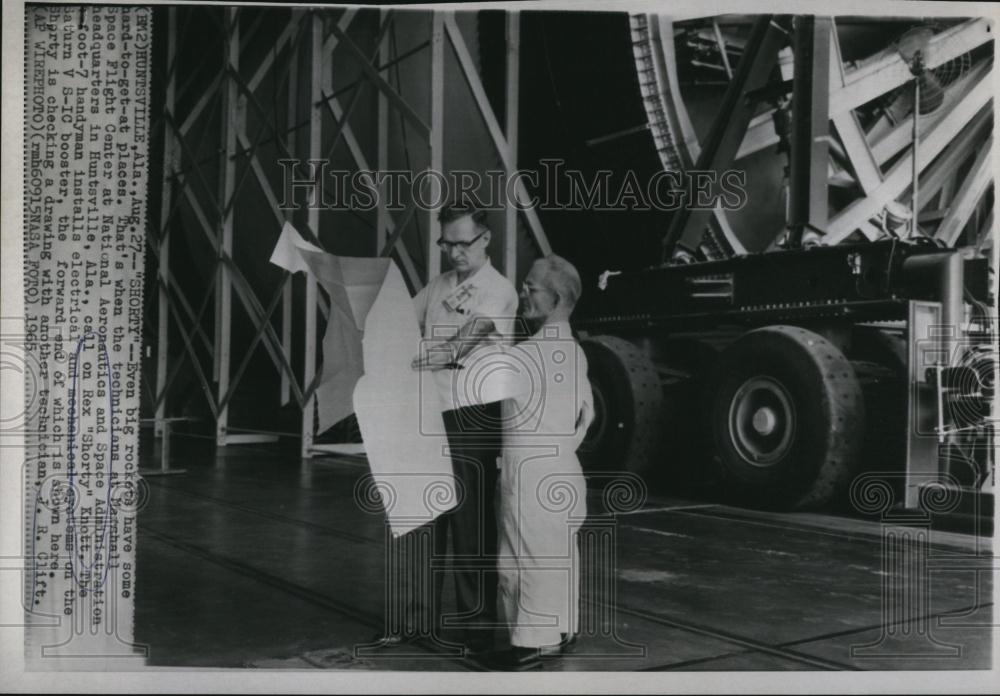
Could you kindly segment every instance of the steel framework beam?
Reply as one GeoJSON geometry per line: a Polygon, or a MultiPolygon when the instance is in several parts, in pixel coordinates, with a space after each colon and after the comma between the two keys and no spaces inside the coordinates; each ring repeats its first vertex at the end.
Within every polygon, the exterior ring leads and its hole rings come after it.
{"type": "Polygon", "coordinates": [[[979,204],[992,180],[993,171],[992,160],[993,139],[991,136],[981,147],[972,167],[966,175],[944,218],[936,230],[935,237],[943,241],[949,246],[954,246],[966,224],[979,204]]]}
{"type": "MultiPolygon", "coordinates": [[[[292,335],[293,287],[287,272],[283,282],[281,312],[281,340],[282,352],[287,356],[292,355],[292,335]]],[[[288,99],[286,115],[286,124],[291,125],[298,123],[298,54],[293,53],[290,63],[288,86],[288,99]]],[[[291,386],[294,375],[282,369],[280,377],[280,405],[285,406],[291,401],[291,386]]],[[[287,134],[285,149],[295,157],[297,151],[297,131],[291,128],[287,134]]],[[[298,10],[293,10],[293,22],[296,17],[301,28],[307,28],[308,24],[305,13],[298,10]]],[[[284,214],[286,222],[294,222],[294,210],[286,210],[284,214]]],[[[278,48],[272,55],[276,56],[278,48]]]]}
{"type": "MultiPolygon", "coordinates": [[[[513,177],[517,167],[520,66],[520,11],[513,9],[507,12],[506,35],[506,73],[505,130],[507,145],[507,165],[506,172],[508,181],[513,177]]],[[[503,271],[512,284],[517,282],[517,211],[510,206],[505,206],[504,212],[503,259],[503,271]]]]}
{"type": "MultiPolygon", "coordinates": [[[[830,91],[831,117],[836,117],[849,112],[905,84],[911,77],[908,68],[895,50],[889,49],[867,59],[863,64],[845,72],[843,86],[830,91]]],[[[968,52],[993,39],[989,24],[985,19],[973,19],[933,36],[926,60],[927,69],[933,69],[968,52]]],[[[758,115],[747,130],[738,152],[738,157],[743,157],[775,144],[778,140],[771,125],[772,109],[758,115]]]]}
{"type": "MultiPolygon", "coordinates": [[[[889,160],[904,149],[912,144],[912,124],[910,119],[904,119],[888,130],[883,132],[873,140],[872,152],[879,166],[883,165],[889,160]]],[[[957,98],[966,93],[977,83],[979,78],[989,69],[989,65],[984,61],[976,65],[956,81],[947,87],[947,92],[957,98]]],[[[947,113],[947,109],[939,109],[934,112],[920,118],[920,132],[926,132],[935,127],[947,113]]]]}
{"type": "MultiPolygon", "coordinates": [[[[995,217],[995,211],[991,207],[986,217],[978,232],[975,247],[977,253],[985,253],[993,248],[996,240],[995,217]]],[[[991,254],[990,256],[995,259],[995,255],[991,254]]]]}
{"type": "MultiPolygon", "coordinates": [[[[429,143],[431,171],[441,172],[443,168],[444,126],[444,55],[445,45],[444,14],[440,11],[433,11],[431,20],[430,110],[431,116],[429,143]]],[[[434,211],[428,211],[427,223],[428,231],[425,255],[427,262],[427,279],[432,278],[440,272],[441,255],[436,243],[441,231],[440,224],[434,211]]],[[[430,200],[439,200],[442,194],[439,182],[436,177],[430,177],[430,184],[433,189],[430,200]]]]}
{"type": "MultiPolygon", "coordinates": [[[[743,56],[725,94],[717,117],[696,162],[695,169],[722,171],[731,166],[753,115],[752,94],[764,87],[777,61],[777,52],[786,39],[789,18],[776,19],[773,15],[762,15],[754,25],[743,56]]],[[[663,260],[668,262],[678,244],[691,249],[696,248],[712,211],[703,209],[693,209],[689,204],[674,213],[663,243],[663,260]]]]}
{"type": "MultiPolygon", "coordinates": [[[[387,256],[395,252],[403,267],[404,274],[415,288],[421,285],[420,276],[405,246],[396,244],[410,219],[407,214],[402,225],[397,225],[392,214],[383,206],[378,207],[376,223],[376,242],[380,235],[388,235],[387,242],[378,246],[380,256],[387,256]]],[[[320,103],[328,110],[336,125],[336,137],[342,137],[351,155],[354,164],[360,171],[370,171],[369,163],[360,144],[348,122],[349,115],[333,92],[332,79],[323,84],[320,103]]],[[[330,56],[339,43],[338,35],[332,35],[323,42],[323,55],[330,56]]],[[[346,30],[351,20],[355,15],[355,11],[351,10],[345,12],[341,19],[336,25],[342,35],[346,30]]],[[[378,89],[380,103],[388,100],[384,90],[378,89]]],[[[383,25],[388,17],[382,17],[383,25]]],[[[388,119],[386,112],[386,124],[388,119]]]]}
{"type": "MultiPolygon", "coordinates": [[[[832,121],[844,149],[854,178],[862,192],[866,195],[877,188],[883,179],[880,167],[874,156],[866,135],[853,110],[833,115],[832,121]]],[[[847,82],[835,24],[831,17],[830,23],[829,52],[829,86],[834,89],[841,89],[847,82]]],[[[826,101],[829,106],[828,95],[826,101]]]]}
{"type": "Polygon", "coordinates": [[[929,204],[937,194],[941,194],[938,205],[939,208],[946,208],[952,200],[958,168],[976,153],[988,136],[992,112],[984,108],[975,116],[950,145],[948,151],[942,154],[925,172],[920,184],[925,206],[929,204]]]}
{"type": "MultiPolygon", "coordinates": [[[[215,437],[219,446],[261,437],[262,432],[230,426],[229,409],[256,350],[263,346],[281,377],[277,403],[302,406],[301,453],[306,458],[313,453],[319,310],[328,311],[315,282],[306,277],[303,294],[306,311],[300,330],[292,322],[293,298],[290,274],[285,274],[269,296],[260,298],[235,261],[234,217],[246,183],[251,180],[273,216],[275,231],[290,220],[317,244],[322,212],[314,206],[298,221],[293,210],[282,210],[258,150],[266,140],[290,159],[303,150],[311,160],[323,157],[324,139],[345,143],[354,167],[369,171],[369,159],[349,123],[357,93],[345,110],[333,88],[334,53],[359,61],[362,75],[352,88],[376,87],[378,97],[376,163],[380,171],[389,168],[389,112],[398,112],[407,127],[427,137],[431,165],[441,171],[445,148],[444,91],[445,41],[450,41],[494,143],[509,171],[516,167],[518,26],[516,13],[508,18],[508,104],[505,133],[497,137],[499,127],[453,17],[437,11],[428,15],[431,53],[431,108],[429,124],[403,98],[398,77],[393,83],[388,68],[420,51],[414,48],[397,57],[388,40],[393,12],[381,10],[379,36],[369,56],[347,32],[358,11],[349,8],[327,23],[322,12],[294,10],[259,63],[250,66],[240,59],[266,25],[263,14],[245,22],[243,8],[226,8],[212,17],[225,43],[220,68],[213,77],[210,64],[196,71],[207,84],[187,112],[177,117],[177,19],[189,8],[169,8],[167,26],[168,68],[164,114],[164,189],[159,233],[150,228],[148,239],[158,261],[156,413],[159,420],[169,417],[169,390],[189,361],[215,420],[215,437]],[[171,271],[170,233],[182,207],[192,218],[216,261],[203,298],[196,308],[182,292],[171,271]],[[281,130],[257,93],[266,84],[276,91],[287,88],[286,129],[281,130]],[[205,136],[219,138],[218,168],[213,174],[199,158],[205,136]],[[254,331],[247,345],[232,345],[233,324],[248,318],[254,331]],[[298,123],[298,77],[304,78],[310,106],[306,123],[298,123]],[[290,355],[299,341],[304,354],[300,380],[292,367],[290,355]],[[170,355],[168,337],[172,325],[178,328],[182,350],[170,355]],[[248,133],[248,107],[259,125],[255,134],[248,133]],[[305,51],[308,74],[298,74],[299,57],[305,51]],[[234,295],[247,314],[233,314],[234,295]],[[202,323],[213,327],[207,336],[202,323]]],[[[374,253],[397,256],[411,285],[419,289],[422,279],[441,270],[432,210],[425,269],[419,271],[400,239],[418,211],[415,203],[395,218],[383,205],[376,211],[374,253]]],[[[513,275],[516,250],[516,215],[505,223],[504,266],[513,275]]],[[[533,210],[525,213],[529,230],[544,253],[549,248],[533,210]]],[[[186,75],[182,89],[197,81],[186,75]]]]}
{"type": "MultiPolygon", "coordinates": [[[[700,155],[701,147],[683,100],[677,70],[673,17],[650,15],[632,15],[633,50],[640,78],[640,89],[647,114],[647,127],[652,135],[664,169],[670,171],[682,171],[691,168],[700,155]]],[[[713,209],[710,224],[718,239],[725,242],[733,254],[744,254],[746,250],[730,226],[725,210],[718,206],[713,209]]]]}
{"type": "MultiPolygon", "coordinates": [[[[168,223],[172,208],[172,203],[175,145],[172,128],[166,127],[163,131],[163,185],[161,197],[161,213],[159,243],[153,247],[158,249],[157,367],[155,397],[157,405],[155,412],[154,433],[157,438],[163,436],[163,425],[166,414],[166,393],[169,347],[169,244],[170,240],[168,223]]],[[[174,77],[177,52],[177,9],[172,7],[168,9],[166,58],[168,67],[168,73],[164,95],[164,110],[166,118],[171,118],[175,107],[176,81],[174,77]]]]}
{"type": "MultiPolygon", "coordinates": [[[[822,239],[825,244],[839,243],[875,215],[890,201],[901,195],[909,187],[913,154],[907,152],[891,169],[878,189],[849,205],[832,219],[828,227],[828,234],[822,239]]],[[[922,172],[968,124],[984,105],[991,101],[992,70],[980,79],[967,95],[953,105],[939,123],[925,136],[918,149],[917,169],[922,172]]]]}
{"type": "MultiPolygon", "coordinates": [[[[322,134],[323,64],[324,47],[323,24],[322,18],[315,12],[311,16],[310,97],[309,161],[319,159],[322,134]]],[[[303,371],[303,384],[311,384],[316,376],[317,326],[316,306],[318,299],[318,286],[316,280],[307,274],[305,278],[305,313],[303,371]]],[[[314,394],[310,394],[304,399],[301,426],[300,453],[302,457],[310,457],[315,433],[316,398],[314,394]]],[[[308,213],[308,225],[318,233],[320,214],[318,207],[310,206],[308,213]]],[[[353,11],[348,9],[340,20],[353,18],[353,11]]]]}
{"type": "MultiPolygon", "coordinates": [[[[386,171],[388,167],[389,112],[387,95],[380,90],[377,95],[377,130],[376,134],[377,146],[376,164],[378,171],[386,171]]],[[[385,245],[388,232],[389,218],[388,212],[385,206],[379,206],[376,212],[376,231],[375,250],[381,250],[385,245]]],[[[378,45],[378,60],[380,65],[386,65],[389,61],[389,50],[388,35],[383,35],[378,45]]],[[[381,200],[386,200],[387,190],[386,182],[383,180],[379,182],[379,192],[381,200]]],[[[388,10],[382,9],[379,16],[383,25],[390,14],[388,10]]]]}
{"type": "MultiPolygon", "coordinates": [[[[444,15],[444,26],[466,82],[472,93],[481,115],[492,138],[494,146],[506,170],[513,171],[514,167],[509,155],[510,149],[491,107],[473,60],[454,18],[454,13],[450,12],[444,15]]],[[[551,248],[546,237],[534,206],[530,205],[530,195],[519,177],[515,182],[515,194],[518,200],[518,207],[525,217],[532,238],[542,255],[551,254],[551,248]]]]}
{"type": "MultiPolygon", "coordinates": [[[[157,344],[167,346],[169,319],[172,315],[185,344],[179,358],[170,365],[169,351],[161,347],[158,358],[156,408],[158,420],[166,415],[168,391],[184,360],[189,357],[215,419],[217,443],[225,444],[230,438],[227,409],[254,347],[244,353],[235,375],[231,374],[232,355],[231,330],[233,318],[231,292],[235,290],[257,331],[252,346],[262,342],[282,376],[284,400],[294,391],[297,399],[302,398],[288,360],[290,337],[286,328],[280,340],[269,323],[270,313],[262,306],[231,257],[234,245],[232,230],[235,201],[249,170],[253,172],[274,209],[277,205],[253,153],[261,138],[251,145],[246,134],[245,104],[254,101],[252,92],[238,93],[247,86],[240,82],[239,59],[253,31],[261,26],[260,15],[247,32],[240,32],[240,10],[225,9],[221,26],[224,42],[223,68],[200,96],[180,127],[176,126],[173,112],[177,79],[176,70],[169,69],[166,82],[164,189],[159,240],[149,236],[160,265],[157,344]],[[195,312],[170,273],[170,224],[183,200],[205,236],[216,260],[208,293],[214,294],[213,338],[210,342],[201,330],[209,299],[208,295],[195,312]],[[201,139],[213,129],[204,128],[197,144],[191,148],[184,140],[195,124],[205,115],[207,106],[225,101],[220,132],[223,145],[218,180],[218,197],[214,196],[195,153],[199,152],[201,139]],[[208,215],[181,168],[182,156],[188,159],[186,172],[191,173],[212,206],[208,215]],[[201,338],[212,361],[212,380],[205,374],[192,339],[201,338]],[[240,177],[236,177],[237,143],[241,143],[252,156],[240,177]]],[[[274,62],[277,50],[264,57],[253,78],[258,84],[274,62]]],[[[168,54],[176,51],[176,21],[167,21],[168,54]]],[[[301,15],[297,11],[281,35],[281,43],[288,43],[297,20],[301,25],[301,15]]],[[[276,297],[288,296],[286,284],[281,284],[276,297]]],[[[171,8],[167,17],[175,17],[179,10],[171,8]]]]}
{"type": "Polygon", "coordinates": [[[790,246],[800,245],[804,230],[810,227],[820,231],[826,226],[828,209],[829,117],[831,18],[808,15],[797,17],[794,35],[794,85],[793,89],[789,192],[789,208],[790,246]]]}
{"type": "MultiPolygon", "coordinates": [[[[236,7],[225,8],[226,48],[222,134],[223,146],[219,200],[223,208],[219,231],[219,254],[217,294],[217,310],[214,377],[217,383],[217,403],[222,401],[229,389],[232,317],[232,280],[229,266],[221,262],[224,257],[231,257],[233,249],[233,204],[235,189],[236,164],[234,159],[240,118],[237,86],[233,74],[239,71],[239,15],[236,7]]],[[[228,423],[228,407],[222,406],[216,418],[216,441],[219,446],[225,446],[228,423]]]]}

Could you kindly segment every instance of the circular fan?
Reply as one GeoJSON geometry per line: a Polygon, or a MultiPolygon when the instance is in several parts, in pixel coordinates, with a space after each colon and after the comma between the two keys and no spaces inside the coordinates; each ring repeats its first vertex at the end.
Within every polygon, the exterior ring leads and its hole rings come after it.
{"type": "MultiPolygon", "coordinates": [[[[928,70],[920,71],[916,78],[920,81],[920,97],[919,114],[924,115],[934,112],[942,105],[947,87],[958,80],[971,69],[972,57],[970,52],[956,57],[928,70]]],[[[892,115],[895,120],[900,120],[912,112],[912,89],[908,84],[886,93],[880,100],[882,107],[892,115]]],[[[919,51],[926,52],[925,48],[917,47],[918,42],[926,43],[938,27],[922,26],[906,31],[895,44],[902,58],[912,65],[913,54],[919,51]]]]}

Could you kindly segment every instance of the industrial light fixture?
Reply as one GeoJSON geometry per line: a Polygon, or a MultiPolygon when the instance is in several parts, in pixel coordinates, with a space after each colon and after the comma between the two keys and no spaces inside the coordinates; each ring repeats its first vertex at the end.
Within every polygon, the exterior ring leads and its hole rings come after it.
{"type": "Polygon", "coordinates": [[[929,113],[937,109],[943,101],[944,95],[943,89],[933,73],[928,70],[926,62],[934,32],[930,27],[920,26],[909,30],[902,35],[896,45],[896,50],[914,77],[913,84],[912,137],[912,158],[911,239],[917,235],[919,211],[918,184],[919,173],[917,160],[918,150],[918,132],[920,115],[929,113]]]}

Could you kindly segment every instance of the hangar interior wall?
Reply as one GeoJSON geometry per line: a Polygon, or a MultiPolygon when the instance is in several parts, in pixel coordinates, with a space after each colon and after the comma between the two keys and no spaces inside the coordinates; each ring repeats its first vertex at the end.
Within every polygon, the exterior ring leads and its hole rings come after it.
{"type": "MultiPolygon", "coordinates": [[[[675,125],[673,158],[692,168],[718,124],[734,131],[729,155],[713,157],[709,168],[749,170],[746,206],[687,223],[680,238],[696,245],[718,226],[736,254],[765,251],[785,237],[791,208],[825,201],[826,213],[809,219],[828,231],[823,244],[864,242],[880,236],[878,223],[888,202],[911,205],[913,78],[891,40],[914,23],[839,17],[815,23],[811,35],[830,71],[803,64],[830,94],[826,119],[819,108],[800,114],[829,144],[823,157],[809,157],[810,184],[793,187],[778,118],[796,122],[791,93],[757,107],[741,131],[722,104],[744,59],[747,34],[759,16],[730,16],[673,22],[667,17],[610,13],[516,13],[179,7],[157,9],[155,21],[153,182],[150,203],[150,264],[145,343],[156,348],[146,367],[146,415],[155,415],[158,432],[174,417],[212,424],[217,443],[301,434],[304,455],[312,451],[311,397],[319,364],[316,346],[325,321],[325,299],[312,282],[287,275],[266,261],[285,220],[333,253],[366,256],[392,254],[413,292],[441,267],[434,216],[403,193],[398,209],[308,205],[308,186],[286,191],[282,160],[320,160],[329,174],[372,170],[439,171],[538,170],[546,157],[559,157],[588,176],[610,172],[612,194],[626,174],[650,177],[659,169],[657,130],[675,125]],[[665,61],[660,72],[642,62],[646,53],[665,61]],[[518,103],[526,103],[519,134],[518,103]],[[644,86],[642,76],[661,76],[644,86]]],[[[984,20],[967,19],[940,25],[930,42],[925,94],[937,97],[919,117],[919,223],[928,236],[984,254],[994,235],[992,179],[990,162],[992,37],[984,20]]],[[[545,209],[546,235],[536,214],[507,209],[490,212],[491,257],[516,281],[531,258],[553,246],[576,263],[588,288],[605,269],[629,270],[656,263],[662,235],[675,222],[673,213],[657,210],[545,209]]],[[[796,68],[791,45],[773,57],[788,85],[796,68]]],[[[336,179],[325,176],[326,198],[338,198],[336,179]]]]}
{"type": "MultiPolygon", "coordinates": [[[[158,8],[154,26],[155,55],[154,91],[163,101],[155,106],[153,180],[149,233],[151,273],[146,316],[147,357],[145,407],[159,434],[173,422],[213,423],[217,444],[272,440],[281,435],[301,435],[303,456],[313,453],[313,392],[321,365],[317,349],[329,304],[313,280],[296,278],[267,262],[285,221],[332,254],[393,257],[413,293],[442,268],[436,241],[440,230],[432,211],[418,205],[410,189],[400,186],[397,211],[383,205],[354,207],[338,195],[337,181],[374,170],[437,171],[514,169],[517,149],[518,13],[506,15],[504,80],[483,85],[477,13],[336,9],[188,7],[158,8]],[[301,183],[321,171],[323,197],[316,206],[317,187],[301,183]],[[324,162],[320,171],[309,160],[324,162]]],[[[491,257],[513,280],[526,259],[548,248],[538,219],[509,210],[490,211],[491,257]]],[[[427,200],[435,200],[432,180],[428,190],[427,200]]]]}

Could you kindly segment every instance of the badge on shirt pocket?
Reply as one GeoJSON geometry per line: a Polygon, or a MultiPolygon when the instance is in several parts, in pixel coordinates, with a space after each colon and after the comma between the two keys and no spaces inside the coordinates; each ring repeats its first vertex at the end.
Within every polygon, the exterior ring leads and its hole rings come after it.
{"type": "Polygon", "coordinates": [[[474,297],[477,287],[471,284],[462,284],[453,291],[449,296],[442,300],[442,304],[448,311],[465,315],[469,313],[468,305],[474,297]]]}

